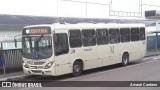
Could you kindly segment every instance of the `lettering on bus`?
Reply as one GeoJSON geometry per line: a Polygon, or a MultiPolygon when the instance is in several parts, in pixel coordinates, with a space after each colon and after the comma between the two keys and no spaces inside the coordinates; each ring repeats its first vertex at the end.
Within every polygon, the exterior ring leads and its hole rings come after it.
{"type": "Polygon", "coordinates": [[[114,46],[110,46],[110,51],[113,55],[114,53],[114,46]]]}
{"type": "Polygon", "coordinates": [[[44,33],[48,33],[48,29],[32,29],[31,28],[30,33],[35,34],[39,34],[42,33],[40,34],[44,33]]]}
{"type": "Polygon", "coordinates": [[[50,28],[28,28],[24,30],[23,34],[29,34],[27,35],[32,34],[38,34],[36,35],[41,34],[50,34],[51,32],[50,28]]]}
{"type": "Polygon", "coordinates": [[[84,49],[84,51],[92,51],[92,48],[87,48],[89,49],[84,49]]]}

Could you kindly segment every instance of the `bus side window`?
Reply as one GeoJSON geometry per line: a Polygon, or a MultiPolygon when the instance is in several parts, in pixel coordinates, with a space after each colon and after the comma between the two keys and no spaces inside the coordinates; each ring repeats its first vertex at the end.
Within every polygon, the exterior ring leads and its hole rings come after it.
{"type": "Polygon", "coordinates": [[[70,33],[69,39],[71,49],[72,48],[81,47],[82,46],[81,35],[81,31],[77,29],[78,30],[69,30],[69,35],[70,33]]]}
{"type": "Polygon", "coordinates": [[[139,28],[131,28],[131,41],[139,41],[139,28]]]}
{"type": "Polygon", "coordinates": [[[121,28],[120,31],[121,38],[121,42],[129,42],[130,40],[130,29],[128,28],[121,28]]]}
{"type": "Polygon", "coordinates": [[[66,33],[57,33],[59,34],[55,34],[54,37],[54,45],[55,51],[55,55],[65,54],[69,52],[68,42],[68,38],[66,33]]]}
{"type": "Polygon", "coordinates": [[[146,28],[142,27],[140,29],[140,40],[145,40],[145,29],[146,28]]]}
{"type": "Polygon", "coordinates": [[[96,30],[97,36],[97,44],[100,45],[108,44],[109,43],[108,36],[108,29],[98,29],[96,30]]]}
{"type": "Polygon", "coordinates": [[[109,29],[109,33],[110,41],[111,44],[118,43],[120,42],[119,31],[119,29],[109,29]]]}
{"type": "Polygon", "coordinates": [[[95,30],[93,29],[83,29],[82,31],[83,39],[82,37],[83,42],[82,40],[83,43],[83,46],[92,46],[96,45],[96,37],[95,30]]]}

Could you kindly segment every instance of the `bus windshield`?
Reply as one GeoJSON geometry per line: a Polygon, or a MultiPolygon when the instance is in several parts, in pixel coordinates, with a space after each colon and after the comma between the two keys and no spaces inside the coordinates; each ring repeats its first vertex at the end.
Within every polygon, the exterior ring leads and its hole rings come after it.
{"type": "Polygon", "coordinates": [[[23,57],[31,59],[46,59],[52,56],[52,41],[51,36],[43,35],[38,35],[36,36],[26,36],[22,37],[22,47],[23,57]]]}

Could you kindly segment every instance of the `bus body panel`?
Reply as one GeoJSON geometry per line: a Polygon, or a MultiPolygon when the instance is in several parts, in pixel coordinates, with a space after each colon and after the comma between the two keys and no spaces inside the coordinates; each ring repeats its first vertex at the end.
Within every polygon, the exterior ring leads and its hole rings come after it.
{"type": "Polygon", "coordinates": [[[97,53],[96,55],[97,50],[96,46],[88,46],[90,47],[85,47],[81,48],[83,49],[83,54],[84,66],[84,70],[95,68],[97,67],[97,53]]]}
{"type": "MultiPolygon", "coordinates": [[[[132,57],[131,56],[132,46],[130,42],[125,42],[120,44],[121,48],[121,55],[120,53],[121,57],[120,60],[123,60],[122,59],[122,57],[125,52],[126,52],[130,55],[129,56],[130,61],[132,57]]],[[[121,62],[122,62],[122,61],[121,61],[121,62]]]]}
{"type": "Polygon", "coordinates": [[[120,44],[112,44],[108,45],[111,47],[109,47],[110,51],[110,61],[111,63],[109,64],[113,64],[120,63],[121,59],[121,54],[120,56],[121,51],[120,53],[121,49],[120,44]]]}
{"type": "Polygon", "coordinates": [[[130,42],[131,47],[130,50],[130,61],[140,59],[141,57],[141,51],[140,50],[141,44],[140,43],[142,42],[136,41],[136,43],[134,42],[130,42]]]}
{"type": "Polygon", "coordinates": [[[148,41],[144,40],[141,42],[141,54],[142,52],[141,57],[142,58],[146,55],[147,51],[147,44],[146,46],[147,42],[148,41]]]}
{"type": "Polygon", "coordinates": [[[110,60],[109,55],[110,57],[109,53],[110,55],[109,51],[110,53],[109,49],[109,45],[99,45],[99,47],[97,47],[97,60],[98,58],[97,62],[98,66],[97,64],[98,67],[105,66],[108,64],[109,65],[110,64],[110,60]]]}

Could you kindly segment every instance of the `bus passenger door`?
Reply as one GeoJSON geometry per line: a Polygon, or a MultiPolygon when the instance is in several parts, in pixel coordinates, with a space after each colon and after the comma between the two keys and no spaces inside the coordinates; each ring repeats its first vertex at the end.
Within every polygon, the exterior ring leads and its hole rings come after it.
{"type": "Polygon", "coordinates": [[[54,37],[54,44],[55,58],[55,64],[56,72],[55,70],[56,74],[56,75],[67,74],[65,73],[70,73],[72,69],[71,68],[70,56],[69,52],[68,39],[67,34],[65,33],[57,33],[59,34],[55,34],[54,37]]]}
{"type": "Polygon", "coordinates": [[[96,51],[97,53],[96,38],[96,34],[94,29],[83,29],[82,32],[82,37],[83,47],[83,51],[84,65],[84,69],[89,69],[97,67],[97,56],[96,51]]]}
{"type": "Polygon", "coordinates": [[[96,55],[97,57],[96,53],[97,49],[96,51],[96,46],[91,46],[93,47],[84,47],[83,50],[84,50],[83,53],[84,65],[84,69],[90,69],[98,67],[97,66],[97,60],[96,55]]]}

